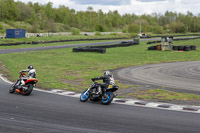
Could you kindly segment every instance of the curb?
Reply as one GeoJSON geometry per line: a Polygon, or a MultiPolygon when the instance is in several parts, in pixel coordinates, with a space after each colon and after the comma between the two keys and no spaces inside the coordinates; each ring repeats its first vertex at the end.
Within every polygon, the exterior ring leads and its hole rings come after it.
{"type": "MultiPolygon", "coordinates": [[[[175,111],[185,112],[194,113],[200,113],[200,106],[194,106],[182,105],[178,105],[167,103],[160,103],[148,102],[139,100],[131,99],[124,99],[114,98],[112,103],[120,104],[125,105],[137,106],[144,107],[160,109],[175,111]]],[[[81,94],[82,93],[76,93],[71,91],[59,90],[61,89],[44,90],[38,88],[34,88],[34,90],[42,92],[54,94],[59,95],[72,97],[79,98],[81,94]]],[[[1,73],[0,76],[0,78],[5,82],[11,84],[13,84],[14,83],[10,81],[3,77],[1,73]]]]}

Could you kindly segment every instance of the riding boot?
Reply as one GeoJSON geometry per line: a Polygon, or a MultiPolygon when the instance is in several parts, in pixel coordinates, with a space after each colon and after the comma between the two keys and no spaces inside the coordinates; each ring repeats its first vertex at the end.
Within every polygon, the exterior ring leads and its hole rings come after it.
{"type": "Polygon", "coordinates": [[[105,101],[108,97],[106,94],[106,89],[104,87],[103,91],[103,95],[102,97],[105,101]]]}

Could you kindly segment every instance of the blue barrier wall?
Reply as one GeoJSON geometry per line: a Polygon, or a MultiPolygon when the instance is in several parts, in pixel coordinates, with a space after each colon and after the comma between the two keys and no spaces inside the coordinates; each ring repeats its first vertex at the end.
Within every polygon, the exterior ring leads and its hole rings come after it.
{"type": "Polygon", "coordinates": [[[26,32],[26,30],[24,29],[6,29],[6,38],[25,38],[26,32]]]}

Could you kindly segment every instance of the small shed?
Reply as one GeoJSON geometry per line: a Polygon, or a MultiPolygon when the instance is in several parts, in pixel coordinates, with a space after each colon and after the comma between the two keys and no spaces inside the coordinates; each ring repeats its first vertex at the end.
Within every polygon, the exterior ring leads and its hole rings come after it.
{"type": "Polygon", "coordinates": [[[6,38],[25,38],[26,34],[26,30],[24,29],[6,29],[6,38]]]}

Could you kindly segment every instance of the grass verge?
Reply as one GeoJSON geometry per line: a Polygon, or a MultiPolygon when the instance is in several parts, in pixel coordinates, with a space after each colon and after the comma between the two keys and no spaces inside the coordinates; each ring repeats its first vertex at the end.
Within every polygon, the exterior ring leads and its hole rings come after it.
{"type": "Polygon", "coordinates": [[[137,98],[140,99],[150,99],[165,100],[181,100],[185,101],[200,100],[200,95],[191,94],[187,93],[181,93],[169,91],[161,89],[148,89],[150,90],[146,90],[136,93],[132,93],[128,94],[128,96],[132,96],[137,98]]]}

